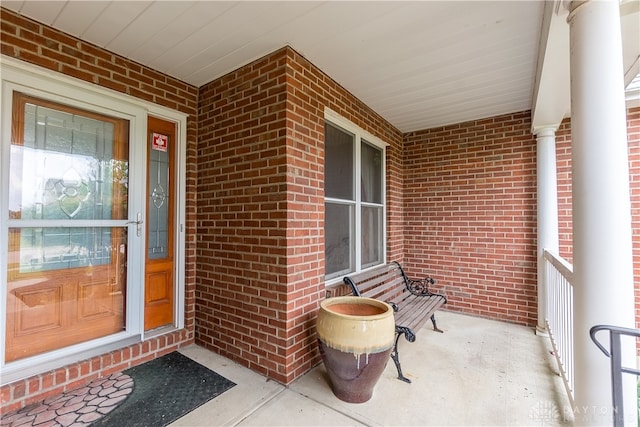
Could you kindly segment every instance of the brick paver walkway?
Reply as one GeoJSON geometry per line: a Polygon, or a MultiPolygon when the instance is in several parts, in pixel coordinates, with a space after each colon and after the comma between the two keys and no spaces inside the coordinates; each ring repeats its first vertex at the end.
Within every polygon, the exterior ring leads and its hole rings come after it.
{"type": "Polygon", "coordinates": [[[107,377],[96,379],[86,385],[67,392],[61,395],[52,396],[41,402],[29,405],[19,410],[3,414],[0,420],[0,427],[36,426],[41,427],[68,426],[86,426],[108,414],[126,399],[133,390],[134,383],[132,378],[122,373],[115,373],[107,377]]]}

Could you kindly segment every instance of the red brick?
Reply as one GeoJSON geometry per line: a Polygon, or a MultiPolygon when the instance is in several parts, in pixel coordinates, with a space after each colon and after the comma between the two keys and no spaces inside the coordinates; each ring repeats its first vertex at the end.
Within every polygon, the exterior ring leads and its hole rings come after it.
{"type": "Polygon", "coordinates": [[[1,387],[0,392],[1,401],[3,408],[6,403],[8,403],[11,399],[11,388],[7,385],[1,387]]]}
{"type": "Polygon", "coordinates": [[[50,388],[54,385],[55,379],[53,371],[49,371],[44,373],[41,376],[41,386],[43,390],[46,390],[50,388]]]}
{"type": "Polygon", "coordinates": [[[11,384],[12,392],[12,398],[13,400],[20,399],[24,398],[26,396],[27,392],[27,385],[26,381],[22,380],[20,380],[16,382],[11,384]]]}
{"type": "Polygon", "coordinates": [[[79,367],[80,375],[83,376],[83,377],[88,375],[91,371],[91,365],[89,361],[82,361],[79,365],[79,367]]]}
{"type": "Polygon", "coordinates": [[[67,380],[67,373],[65,368],[61,368],[57,370],[56,370],[54,375],[54,379],[55,385],[59,385],[64,384],[67,380]]]}
{"type": "Polygon", "coordinates": [[[32,42],[27,39],[22,38],[19,36],[3,33],[2,40],[3,44],[15,46],[18,50],[23,51],[28,51],[33,53],[37,52],[38,46],[37,44],[32,42]]]}
{"type": "Polygon", "coordinates": [[[41,379],[39,376],[35,376],[28,379],[28,394],[33,394],[37,392],[40,392],[42,388],[41,385],[41,379]]]}

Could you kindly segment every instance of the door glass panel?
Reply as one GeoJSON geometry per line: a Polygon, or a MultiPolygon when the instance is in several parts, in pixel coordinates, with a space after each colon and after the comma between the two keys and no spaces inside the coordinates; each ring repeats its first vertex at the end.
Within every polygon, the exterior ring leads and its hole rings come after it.
{"type": "Polygon", "coordinates": [[[11,231],[20,233],[19,252],[19,272],[24,273],[103,265],[109,265],[112,261],[112,229],[103,227],[86,228],[82,227],[68,228],[40,227],[38,228],[22,228],[11,231]]]}
{"type": "Polygon", "coordinates": [[[9,215],[10,219],[7,276],[7,296],[5,361],[11,361],[117,333],[125,328],[125,305],[127,253],[127,231],[121,220],[127,219],[128,183],[128,122],[15,93],[10,163],[9,196],[9,215]]]}
{"type": "Polygon", "coordinates": [[[169,257],[168,246],[169,238],[168,234],[169,224],[169,166],[170,162],[169,153],[169,144],[173,142],[170,141],[168,136],[155,133],[151,133],[151,145],[149,167],[148,219],[149,218],[147,242],[148,259],[160,259],[169,257]]]}
{"type": "Polygon", "coordinates": [[[121,153],[115,153],[114,136],[114,124],[27,103],[24,106],[24,134],[23,143],[11,144],[11,188],[9,202],[10,218],[33,219],[125,219],[127,211],[126,198],[128,176],[128,163],[121,153]]]}

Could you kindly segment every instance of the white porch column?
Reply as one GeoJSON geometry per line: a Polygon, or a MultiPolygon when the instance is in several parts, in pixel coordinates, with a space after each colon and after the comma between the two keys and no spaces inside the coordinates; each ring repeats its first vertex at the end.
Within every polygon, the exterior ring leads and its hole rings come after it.
{"type": "MultiPolygon", "coordinates": [[[[570,27],[571,106],[572,122],[574,289],[574,332],[576,425],[610,425],[612,421],[612,407],[610,361],[598,350],[589,337],[589,329],[598,323],[634,328],[634,297],[629,180],[619,0],[600,1],[571,1],[568,20],[570,27]]],[[[635,378],[629,378],[624,388],[625,421],[633,425],[637,417],[635,378]]],[[[624,365],[635,366],[635,350],[632,344],[625,347],[624,365]]],[[[608,338],[604,333],[602,339],[608,348],[608,338]]]]}
{"type": "Polygon", "coordinates": [[[557,254],[559,253],[558,208],[555,134],[557,126],[534,129],[537,140],[537,256],[538,266],[537,270],[538,302],[538,318],[536,332],[542,335],[546,334],[546,327],[545,320],[547,316],[547,291],[548,286],[545,273],[544,250],[547,249],[557,254]]]}

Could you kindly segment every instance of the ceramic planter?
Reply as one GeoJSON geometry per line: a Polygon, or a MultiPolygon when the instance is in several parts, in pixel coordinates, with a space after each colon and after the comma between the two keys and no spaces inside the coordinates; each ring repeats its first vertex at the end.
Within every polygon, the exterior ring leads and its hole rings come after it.
{"type": "Polygon", "coordinates": [[[370,298],[348,296],[325,299],[321,303],[317,321],[317,329],[319,348],[335,395],[341,400],[352,403],[361,403],[370,400],[375,385],[385,368],[391,352],[395,336],[395,326],[392,308],[386,303],[370,298]]]}

